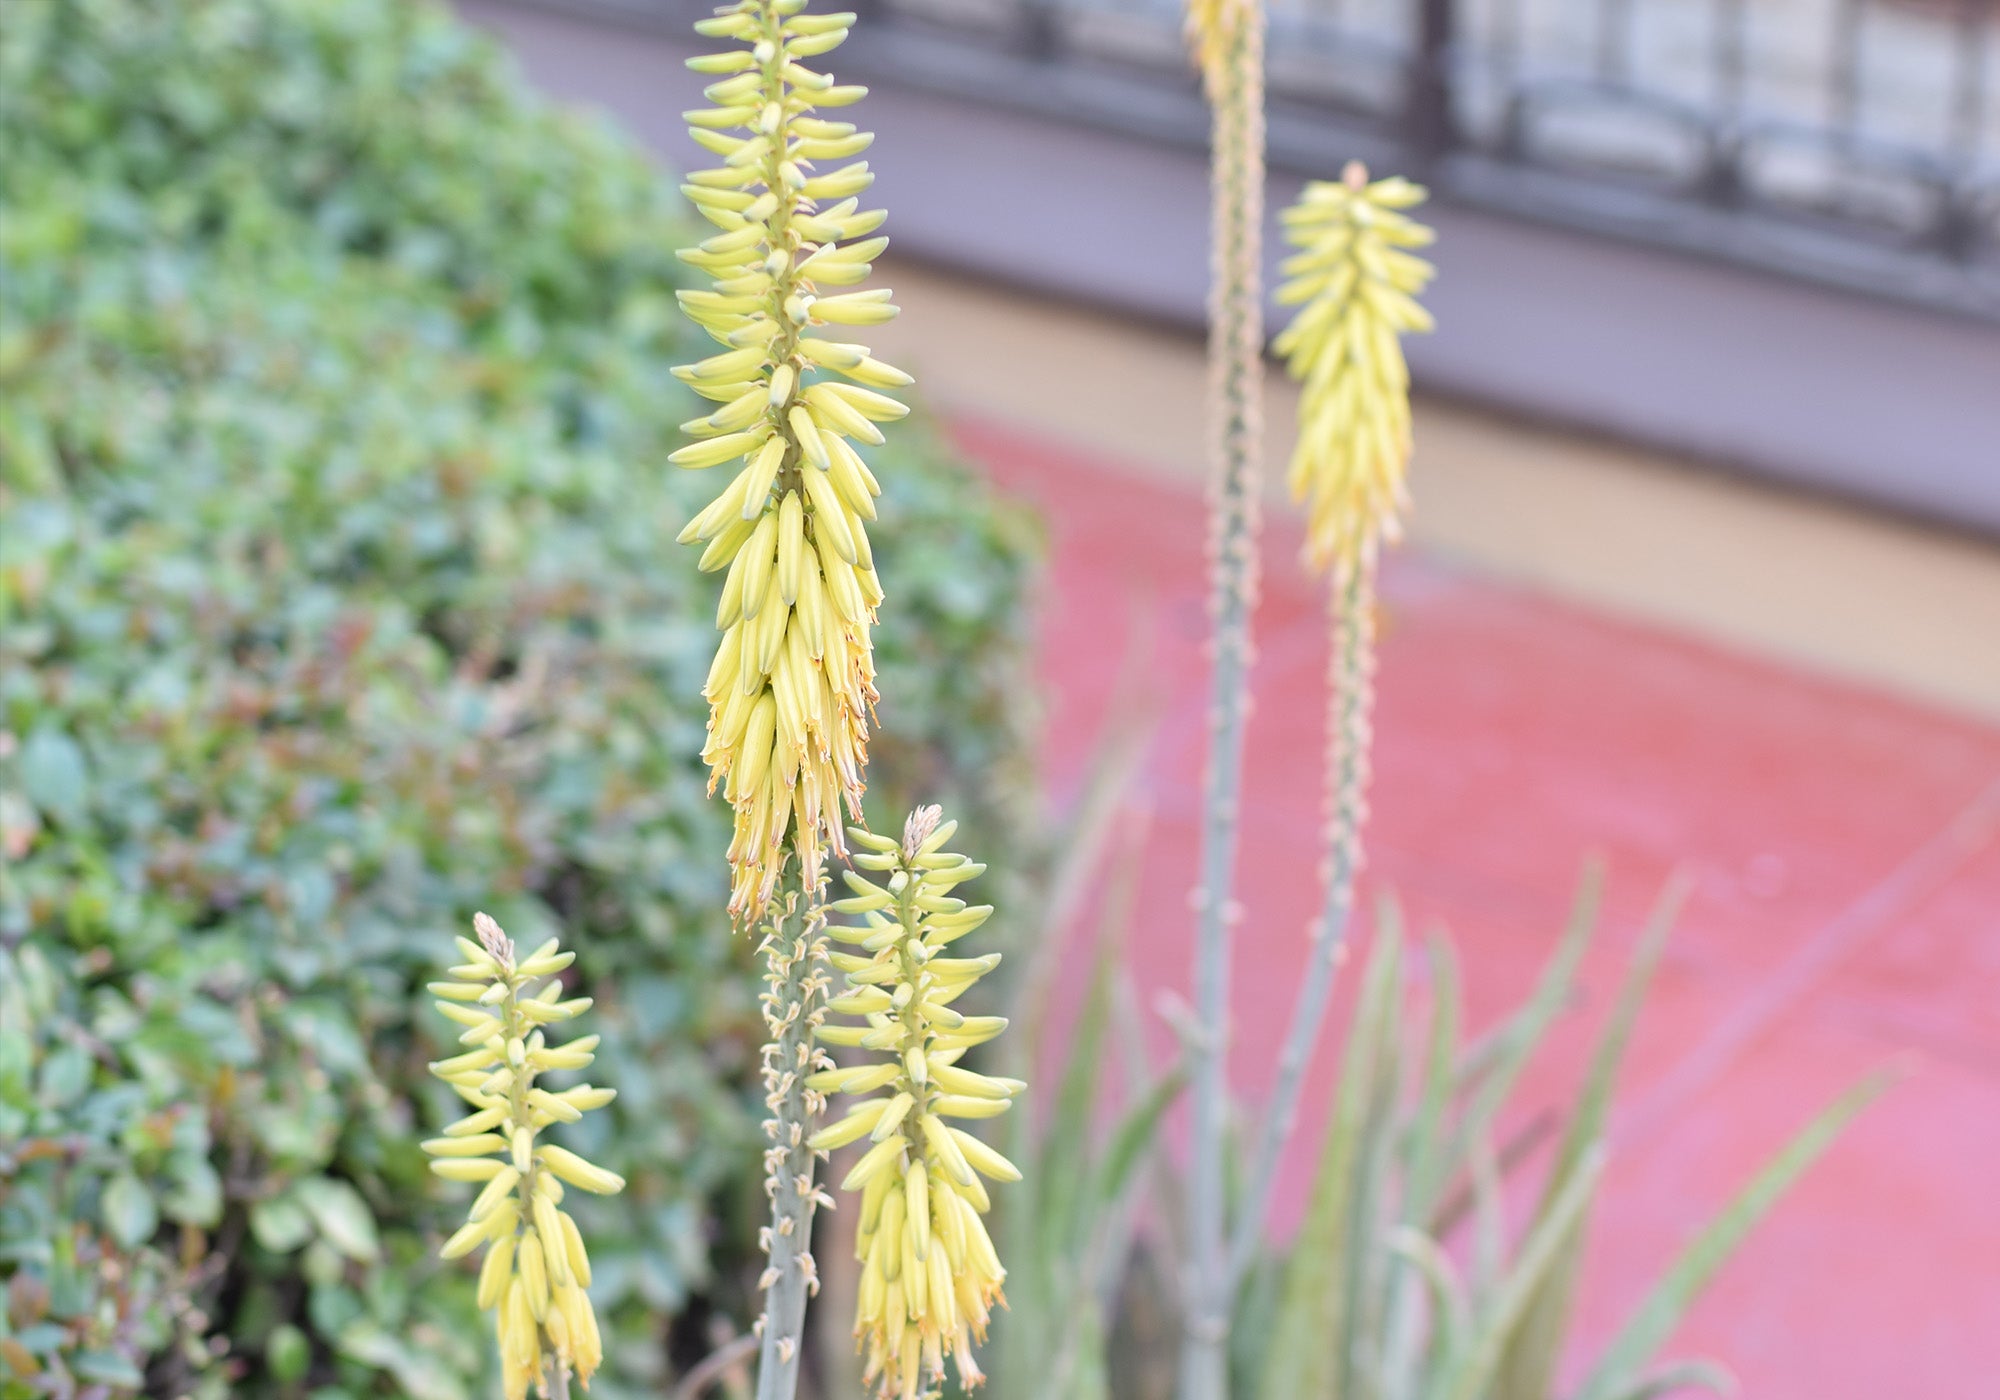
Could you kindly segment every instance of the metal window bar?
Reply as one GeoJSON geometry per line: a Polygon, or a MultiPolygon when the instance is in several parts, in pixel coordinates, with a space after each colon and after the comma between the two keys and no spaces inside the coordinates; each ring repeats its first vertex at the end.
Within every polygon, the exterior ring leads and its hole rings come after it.
{"type": "MultiPolygon", "coordinates": [[[[2000,0],[1754,0],[1675,0],[1271,0],[1271,93],[1288,118],[1320,133],[1291,152],[1274,124],[1273,158],[1318,173],[1324,151],[1359,133],[1392,143],[1398,159],[1449,196],[1593,229],[1657,241],[2000,320],[2000,114],[1992,71],[2000,65],[2000,0]]],[[[994,68],[984,99],[1037,103],[1022,72],[1102,74],[1145,86],[1143,110],[1086,114],[1131,131],[1152,123],[1167,140],[1201,132],[1195,85],[1184,58],[1179,0],[845,0],[866,11],[871,35],[903,30],[964,48],[954,84],[994,68]]],[[[696,0],[539,0],[572,8],[610,5],[680,23],[707,10],[696,0]]]]}

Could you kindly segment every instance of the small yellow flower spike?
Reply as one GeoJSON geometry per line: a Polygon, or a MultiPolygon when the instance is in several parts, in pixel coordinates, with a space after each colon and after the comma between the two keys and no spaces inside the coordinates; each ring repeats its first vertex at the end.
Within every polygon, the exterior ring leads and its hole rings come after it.
{"type": "Polygon", "coordinates": [[[1301,250],[1282,265],[1289,280],[1277,292],[1280,303],[1303,307],[1272,345],[1303,386],[1298,442],[1288,471],[1291,494],[1307,509],[1307,560],[1317,569],[1333,568],[1343,577],[1374,554],[1381,539],[1397,539],[1407,498],[1404,480],[1411,444],[1408,370],[1398,336],[1432,329],[1432,317],[1415,299],[1435,273],[1430,263],[1405,249],[1426,246],[1433,232],[1401,212],[1423,201],[1425,190],[1397,176],[1369,183],[1364,166],[1350,162],[1340,182],[1313,182],[1283,216],[1288,240],[1301,250]]]}
{"type": "Polygon", "coordinates": [[[748,923],[767,905],[789,857],[787,835],[845,854],[842,805],[858,820],[874,699],[871,629],[882,596],[866,531],[881,489],[856,447],[884,441],[877,424],[902,418],[909,410],[885,393],[912,380],[844,336],[895,316],[887,289],[857,290],[888,241],[872,235],[886,215],[859,211],[857,198],[874,180],[861,154],[873,136],[812,113],[851,104],[866,93],[803,66],[845,41],[853,14],[802,15],[805,0],[742,0],[696,26],[705,35],[739,41],[744,47],[688,61],[691,68],[719,79],[704,91],[713,106],[685,113],[694,140],[723,159],[721,167],[691,174],[682,191],[720,232],[679,256],[714,279],[712,290],[679,293],[684,311],[725,349],[674,373],[719,408],[682,426],[695,440],[670,459],[695,470],[732,463],[731,482],[681,533],[680,542],[705,541],[700,568],[726,572],[716,619],[723,636],[704,690],[712,708],[704,757],[735,809],[731,913],[748,923]]]}
{"type": "Polygon", "coordinates": [[[853,896],[830,905],[831,911],[863,916],[860,927],[829,927],[828,934],[861,950],[830,955],[850,987],[828,1010],[861,1018],[861,1024],[821,1026],[821,1042],[883,1052],[879,1063],[823,1070],[807,1081],[815,1093],[877,1093],[810,1140],[812,1148],[829,1151],[866,1138],[871,1145],[842,1182],[842,1190],[861,1193],[856,1255],[862,1264],[855,1333],[878,1396],[912,1400],[943,1380],[945,1353],[950,1352],[963,1387],[984,1380],[973,1354],[974,1340],[984,1340],[991,1307],[1000,1300],[1004,1270],[981,1218],[991,1205],[980,1175],[1005,1182],[1021,1179],[1009,1160],[947,1120],[991,1118],[1008,1110],[1025,1083],[973,1073],[957,1064],[966,1050],[1000,1035],[1005,1018],[961,1015],[951,1004],[1000,961],[998,953],[974,958],[940,956],[945,947],[981,926],[992,907],[968,906],[951,891],[985,869],[941,848],[956,828],[932,805],[911,814],[901,843],[854,828],[855,864],[881,875],[880,884],[846,871],[853,896]]]}
{"type": "Polygon", "coordinates": [[[466,962],[450,969],[451,980],[429,984],[441,1012],[465,1028],[459,1040],[471,1049],[428,1067],[471,1105],[473,1112],[422,1145],[439,1177],[482,1185],[465,1225],[442,1246],[441,1257],[454,1260],[486,1243],[478,1284],[479,1307],[494,1310],[507,1399],[524,1400],[532,1384],[546,1397],[564,1393],[570,1376],[586,1388],[602,1360],[601,1338],[589,1297],[590,1265],[578,1226],[561,1207],[566,1185],[600,1195],[622,1190],[624,1179],[556,1145],[537,1143],[537,1135],[554,1122],[571,1122],[612,1100],[616,1091],[583,1085],[552,1093],[535,1085],[543,1070],[587,1068],[599,1037],[587,1036],[554,1048],[546,1044],[544,1026],[575,1018],[591,1005],[590,998],[560,999],[561,983],[553,978],[575,958],[550,940],[523,959],[494,920],[481,912],[473,920],[479,940],[457,939],[466,962]],[[551,977],[532,994],[529,986],[551,977]]]}
{"type": "Polygon", "coordinates": [[[1202,84],[1213,93],[1222,79],[1222,71],[1242,31],[1242,26],[1262,0],[1188,0],[1188,17],[1185,21],[1189,52],[1194,53],[1194,64],[1202,73],[1202,84]]]}
{"type": "Polygon", "coordinates": [[[1221,71],[1240,32],[1243,21],[1261,0],[1186,0],[1185,32],[1188,44],[1208,90],[1212,92],[1217,88],[1221,71]]]}

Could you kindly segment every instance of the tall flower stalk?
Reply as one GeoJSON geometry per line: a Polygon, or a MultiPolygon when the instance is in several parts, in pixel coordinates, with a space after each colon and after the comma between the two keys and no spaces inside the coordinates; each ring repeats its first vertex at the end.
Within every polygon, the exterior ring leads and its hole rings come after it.
{"type": "Polygon", "coordinates": [[[875,235],[886,214],[858,207],[873,177],[861,155],[873,136],[815,113],[851,105],[866,94],[806,65],[845,42],[853,14],[802,14],[807,0],[739,0],[695,27],[735,47],[688,61],[691,68],[716,79],[703,93],[711,106],[686,113],[692,138],[723,163],[689,175],[682,191],[719,232],[679,256],[711,277],[710,289],[680,293],[682,308],[722,349],[674,372],[718,408],[682,426],[694,441],[671,455],[684,468],[732,467],[729,483],[681,532],[681,543],[702,542],[701,569],[725,572],[716,615],[721,638],[704,690],[711,709],[704,758],[733,809],[731,913],[742,923],[766,919],[768,1180],[772,1203],[763,1286],[758,1400],[789,1400],[797,1386],[807,1298],[817,1285],[809,1238],[819,1194],[807,1138],[823,1102],[805,1083],[817,1066],[813,1038],[825,999],[821,868],[828,854],[846,857],[845,821],[859,818],[875,698],[871,630],[882,595],[867,532],[881,488],[857,448],[883,441],[878,424],[905,417],[908,408],[885,393],[911,380],[841,335],[894,317],[887,289],[857,290],[888,241],[875,235]],[[780,908],[772,901],[795,856],[800,881],[780,908]]]}
{"type": "Polygon", "coordinates": [[[1373,701],[1375,576],[1382,543],[1399,537],[1412,439],[1408,371],[1398,337],[1432,328],[1432,318],[1415,300],[1433,275],[1432,265],[1408,250],[1431,243],[1431,231],[1402,213],[1425,198],[1423,189],[1399,177],[1370,182],[1362,165],[1350,163],[1339,182],[1313,182],[1284,216],[1287,239],[1297,250],[1286,262],[1278,300],[1301,308],[1273,345],[1301,386],[1298,441],[1289,469],[1290,494],[1307,510],[1306,562],[1330,576],[1329,600],[1333,634],[1327,732],[1328,789],[1324,896],[1272,1095],[1250,1157],[1243,1206],[1231,1240],[1229,1279],[1239,1281],[1259,1242],[1277,1165],[1295,1123],[1305,1069],[1320,1032],[1345,939],[1362,859],[1373,701]]]}
{"type": "Polygon", "coordinates": [[[889,240],[872,236],[885,214],[861,210],[859,196],[875,181],[862,155],[873,136],[815,113],[851,105],[867,93],[805,65],[846,41],[853,14],[802,14],[807,0],[739,0],[695,27],[735,46],[687,62],[717,80],[703,91],[711,106],[687,113],[689,134],[723,163],[691,174],[681,190],[718,232],[679,258],[710,276],[712,287],[680,294],[682,309],[723,348],[673,372],[719,408],[683,426],[694,440],[671,457],[687,469],[733,468],[728,485],[679,533],[682,543],[703,542],[701,570],[726,570],[715,616],[723,638],[708,674],[708,741],[701,754],[735,814],[730,853],[730,912],[742,922],[766,919],[766,1095],[770,1199],[758,1397],[787,1400],[796,1389],[808,1294],[813,1290],[814,1159],[805,1142],[821,1102],[805,1085],[824,994],[820,871],[827,853],[846,857],[846,819],[859,820],[876,690],[870,629],[882,594],[867,536],[880,486],[855,447],[882,443],[880,425],[909,412],[886,393],[911,379],[835,333],[892,319],[887,290],[855,290],[889,240]],[[795,855],[801,880],[779,908],[773,898],[795,855]]]}
{"type": "Polygon", "coordinates": [[[592,1269],[574,1218],[561,1208],[567,1186],[603,1195],[623,1190],[624,1179],[539,1136],[555,1123],[572,1123],[614,1098],[614,1091],[582,1084],[553,1093],[536,1083],[540,1073],[587,1068],[599,1038],[590,1035],[556,1047],[545,1042],[546,1027],[574,1019],[592,1004],[589,998],[564,999],[558,976],[575,957],[550,940],[523,959],[498,924],[483,913],[474,917],[478,941],[457,940],[466,961],[450,970],[450,980],[429,984],[441,1012],[462,1026],[466,1052],[429,1067],[474,1110],[422,1145],[438,1177],[482,1185],[464,1225],[441,1248],[444,1259],[460,1258],[485,1244],[476,1297],[481,1308],[493,1310],[507,1400],[523,1400],[532,1385],[550,1400],[566,1400],[572,1378],[585,1388],[602,1360],[602,1343],[588,1292],[592,1269]]]}
{"type": "Polygon", "coordinates": [[[879,423],[902,418],[908,409],[881,391],[910,384],[910,377],[835,334],[885,322],[897,314],[886,289],[841,292],[864,281],[888,240],[871,236],[886,214],[860,211],[857,198],[874,180],[861,154],[873,136],[814,112],[853,104],[866,92],[804,66],[845,41],[853,14],[802,15],[805,0],[742,0],[696,26],[705,35],[737,41],[729,51],[688,60],[692,69],[719,79],[704,91],[712,106],[687,113],[692,138],[724,163],[689,175],[683,192],[719,232],[679,257],[711,276],[712,289],[680,293],[682,307],[723,349],[674,373],[719,408],[682,426],[696,440],[670,456],[688,469],[733,468],[728,485],[682,530],[681,542],[704,542],[703,571],[726,571],[716,614],[722,637],[704,690],[711,710],[704,757],[734,810],[731,911],[747,923],[769,904],[794,848],[824,847],[844,856],[844,821],[859,817],[875,688],[870,630],[882,596],[866,531],[880,487],[854,444],[880,444],[879,423]]]}
{"type": "Polygon", "coordinates": [[[1195,0],[1189,11],[1189,30],[1212,112],[1212,277],[1210,311],[1211,425],[1214,471],[1210,553],[1213,660],[1193,971],[1195,1017],[1190,1034],[1193,1132],[1188,1197],[1189,1270],[1183,1285],[1182,1400],[1220,1400],[1226,1393],[1229,1289],[1224,1191],[1232,927],[1240,913],[1232,895],[1256,591],[1262,374],[1261,236],[1264,201],[1263,45],[1265,18],[1260,0],[1195,0]]]}
{"type": "Polygon", "coordinates": [[[769,906],[761,952],[764,958],[766,990],[761,999],[769,1037],[762,1052],[766,1110],[765,1184],[773,1215],[761,1238],[768,1262],[760,1283],[766,1303],[758,1324],[758,1400],[786,1400],[795,1393],[803,1357],[804,1319],[809,1298],[819,1290],[819,1276],[810,1245],[816,1209],[827,1200],[815,1182],[817,1156],[805,1130],[824,1110],[824,1095],[814,1087],[814,1074],[832,1067],[832,1061],[816,1044],[826,1016],[830,977],[825,932],[825,890],[820,851],[810,848],[802,859],[799,888],[769,906]]]}

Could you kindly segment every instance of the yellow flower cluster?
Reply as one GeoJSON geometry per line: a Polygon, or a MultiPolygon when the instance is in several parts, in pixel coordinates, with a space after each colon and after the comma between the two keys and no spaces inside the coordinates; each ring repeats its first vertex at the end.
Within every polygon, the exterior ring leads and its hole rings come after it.
{"type": "Polygon", "coordinates": [[[1381,538],[1396,539],[1407,500],[1404,479],[1411,443],[1409,376],[1398,335],[1432,329],[1432,317],[1415,299],[1435,272],[1427,261],[1405,250],[1430,244],[1433,232],[1401,212],[1424,200],[1424,189],[1397,176],[1369,183],[1364,167],[1354,162],[1339,182],[1313,182],[1283,216],[1288,240],[1300,250],[1282,265],[1289,279],[1278,291],[1279,302],[1303,307],[1272,345],[1303,386],[1299,436],[1288,474],[1291,493],[1307,510],[1307,558],[1315,568],[1334,568],[1344,576],[1372,556],[1381,538]]]}
{"type": "Polygon", "coordinates": [[[1004,1113],[1026,1084],[959,1068],[962,1055],[1005,1029],[1004,1017],[961,1015],[951,1005],[1001,958],[944,958],[942,950],[986,922],[991,906],[968,906],[951,891],[985,869],[942,848],[955,829],[933,805],[911,814],[901,843],[855,828],[856,864],[879,875],[880,883],[846,872],[854,896],[832,904],[832,911],[863,916],[861,926],[830,927],[827,934],[860,950],[829,955],[849,986],[828,1011],[862,1018],[859,1024],[821,1026],[821,1042],[883,1052],[882,1062],[820,1071],[807,1082],[818,1093],[876,1094],[809,1140],[812,1148],[829,1151],[866,1138],[871,1144],[841,1184],[862,1194],[856,1253],[862,1265],[855,1333],[880,1396],[910,1400],[943,1378],[945,1353],[951,1353],[962,1386],[983,1380],[971,1348],[985,1336],[990,1308],[1000,1297],[1004,1270],[981,1218],[991,1205],[980,1175],[1005,1182],[1021,1179],[1015,1165],[948,1119],[986,1119],[1004,1113]]]}
{"type": "Polygon", "coordinates": [[[803,65],[845,40],[853,14],[802,15],[805,0],[743,0],[696,26],[705,35],[739,41],[742,47],[690,60],[690,68],[719,79],[704,91],[712,106],[687,113],[692,137],[724,163],[689,175],[683,191],[719,233],[679,256],[714,279],[711,290],[681,292],[682,309],[725,349],[674,372],[718,408],[682,426],[695,441],[670,457],[689,469],[733,465],[730,483],[681,531],[681,542],[705,541],[700,568],[726,572],[716,618],[723,635],[704,692],[712,707],[704,758],[735,809],[731,912],[748,922],[767,904],[789,857],[787,834],[845,853],[841,826],[859,815],[874,690],[870,630],[882,595],[866,531],[880,487],[855,446],[881,443],[880,423],[904,417],[908,408],[880,391],[908,385],[910,377],[826,329],[880,325],[897,314],[886,289],[840,292],[863,281],[888,240],[870,236],[886,215],[859,211],[857,197],[874,179],[865,161],[847,161],[869,147],[872,135],[813,113],[850,104],[865,94],[803,65]]]}
{"type": "Polygon", "coordinates": [[[567,1186],[604,1195],[622,1190],[623,1179],[556,1145],[536,1142],[538,1134],[555,1122],[569,1123],[612,1100],[616,1091],[583,1085],[552,1093],[534,1082],[544,1070],[580,1070],[590,1065],[598,1038],[590,1035],[554,1048],[545,1042],[544,1026],[574,1018],[591,1005],[589,998],[562,1000],[558,974],[574,959],[551,940],[522,959],[498,924],[483,913],[474,918],[479,940],[457,939],[466,962],[449,970],[452,980],[429,984],[441,1012],[465,1028],[459,1040],[471,1049],[429,1067],[472,1106],[472,1112],[423,1145],[434,1173],[449,1180],[481,1184],[467,1221],[442,1247],[443,1258],[459,1258],[485,1243],[489,1247],[479,1272],[478,1303],[495,1311],[507,1400],[524,1400],[532,1383],[546,1396],[563,1394],[572,1375],[586,1388],[603,1355],[598,1326],[587,1292],[592,1276],[583,1241],[573,1218],[560,1208],[567,1186]],[[550,977],[538,992],[529,987],[550,977]]]}
{"type": "Polygon", "coordinates": [[[1208,88],[1212,92],[1218,87],[1222,71],[1242,31],[1243,22],[1251,17],[1260,0],[1186,0],[1185,33],[1194,58],[1208,88]]]}

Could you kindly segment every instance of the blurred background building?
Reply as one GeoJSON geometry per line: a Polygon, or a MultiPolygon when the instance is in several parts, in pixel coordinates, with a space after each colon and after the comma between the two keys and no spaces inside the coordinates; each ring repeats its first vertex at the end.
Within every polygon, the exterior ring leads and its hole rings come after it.
{"type": "MultiPolygon", "coordinates": [[[[1802,1109],[1894,1055],[1924,1067],[1812,1177],[1681,1334],[1684,1347],[1727,1357],[1751,1395],[1970,1400],[2000,1324],[2000,1218],[1979,1163],[2000,1143],[2000,371],[2000,7],[1991,0],[1271,0],[1271,262],[1279,207],[1354,157],[1433,188],[1439,331],[1410,345],[1418,393],[1412,544],[1389,570],[1369,879],[1462,940],[1478,1019],[1492,1015],[1543,954],[1584,851],[1611,857],[1613,943],[1626,943],[1667,871],[1690,871],[1697,888],[1638,1044],[1581,1331],[1595,1336],[1802,1109]]],[[[1207,123],[1171,0],[858,0],[866,19],[833,66],[873,90],[862,114],[894,245],[884,274],[907,313],[871,341],[910,370],[966,455],[1041,511],[1051,538],[1041,642],[1044,791],[1058,815],[1081,791],[1108,735],[1152,725],[1132,801],[1144,848],[1142,990],[1179,995],[1201,750],[1207,123]]],[[[1271,525],[1249,760],[1246,958],[1231,1072],[1257,1099],[1314,900],[1324,622],[1317,590],[1292,564],[1297,532],[1280,508],[1271,525]]],[[[463,13],[498,32],[547,91],[611,110],[676,167],[702,161],[678,115],[699,102],[686,0],[456,0],[463,13]]],[[[1266,414],[1274,501],[1296,401],[1274,374],[1266,414]]],[[[1280,1188],[1280,1229],[1310,1186],[1304,1156],[1280,1188]]],[[[1564,1051],[1539,1083],[1552,1093],[1578,1063],[1564,1051]]]]}
{"type": "MultiPolygon", "coordinates": [[[[1272,219],[1303,179],[1332,177],[1350,157],[1420,178],[1434,189],[1442,275],[1431,297],[1441,330],[1410,347],[1420,394],[1418,541],[1503,576],[1989,715],[1999,710],[2000,562],[1982,542],[2000,529],[2000,15],[1993,0],[1277,0],[1270,31],[1272,219]]],[[[1205,119],[1172,0],[860,0],[868,17],[842,55],[841,74],[869,83],[878,196],[893,210],[895,286],[913,308],[889,337],[924,373],[933,403],[1015,422],[1158,471],[1200,472],[1198,328],[1206,283],[1205,119]]],[[[546,89],[607,108],[680,167],[698,159],[679,122],[700,84],[680,67],[700,5],[684,0],[458,0],[462,13],[500,32],[546,89]]],[[[1282,460],[1289,402],[1275,386],[1273,460],[1282,460]]]]}

